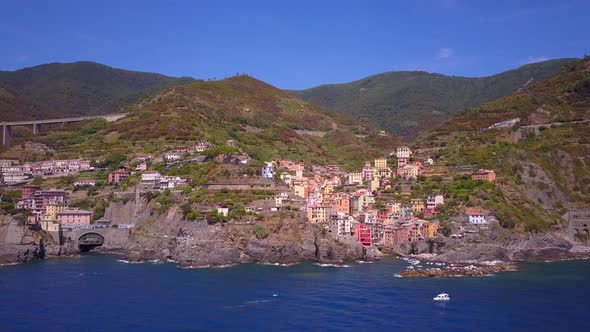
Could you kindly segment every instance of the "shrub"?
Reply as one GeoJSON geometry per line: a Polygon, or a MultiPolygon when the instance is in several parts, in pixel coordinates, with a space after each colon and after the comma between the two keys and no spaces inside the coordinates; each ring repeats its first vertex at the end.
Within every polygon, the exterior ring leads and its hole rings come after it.
{"type": "Polygon", "coordinates": [[[264,239],[268,237],[269,235],[269,231],[263,226],[257,225],[254,230],[254,235],[255,233],[256,238],[260,239],[264,239]]]}

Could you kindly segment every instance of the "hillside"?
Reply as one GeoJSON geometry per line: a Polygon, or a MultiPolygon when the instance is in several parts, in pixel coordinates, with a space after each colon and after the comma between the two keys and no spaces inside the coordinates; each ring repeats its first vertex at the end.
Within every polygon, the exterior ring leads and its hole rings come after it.
{"type": "Polygon", "coordinates": [[[435,153],[441,166],[475,165],[496,170],[499,178],[497,195],[477,194],[475,200],[498,213],[499,218],[509,227],[523,227],[530,231],[562,226],[564,214],[571,210],[590,208],[590,57],[565,66],[565,70],[543,81],[532,84],[527,90],[483,105],[479,108],[463,111],[418,139],[416,147],[440,148],[435,153]],[[513,127],[488,129],[492,124],[516,118],[521,118],[513,127]]]}
{"type": "Polygon", "coordinates": [[[112,113],[134,102],[147,93],[163,88],[187,82],[193,80],[186,78],[173,78],[158,74],[138,72],[118,69],[91,62],[78,62],[74,63],[53,63],[12,71],[0,71],[0,89],[4,91],[0,97],[0,121],[47,118],[55,116],[62,117],[112,113]],[[6,98],[6,91],[9,91],[17,97],[6,98]]]}
{"type": "Polygon", "coordinates": [[[325,85],[305,90],[290,92],[304,100],[346,114],[365,119],[394,134],[413,138],[420,132],[428,129],[450,118],[455,112],[509,95],[530,82],[542,80],[560,71],[566,63],[573,61],[573,59],[557,59],[548,61],[526,65],[514,70],[487,77],[477,78],[458,77],[422,72],[411,72],[407,71],[382,73],[349,83],[325,85]]]}
{"type": "Polygon", "coordinates": [[[80,156],[99,157],[109,154],[126,154],[144,152],[160,152],[175,146],[194,143],[205,138],[219,147],[225,146],[228,140],[233,140],[254,158],[261,161],[276,158],[285,158],[315,162],[320,164],[335,163],[356,167],[366,158],[383,154],[399,141],[391,137],[377,135],[375,130],[366,127],[350,117],[327,111],[298,99],[272,86],[248,76],[237,76],[220,81],[196,82],[162,90],[142,99],[129,107],[130,113],[127,117],[114,123],[95,122],[85,125],[79,124],[35,138],[55,149],[62,156],[80,156]]]}
{"type": "Polygon", "coordinates": [[[41,111],[37,107],[24,97],[20,95],[16,92],[6,87],[0,87],[0,121],[8,121],[10,120],[15,121],[39,118],[45,116],[50,118],[53,114],[49,111],[41,113],[41,111]]]}

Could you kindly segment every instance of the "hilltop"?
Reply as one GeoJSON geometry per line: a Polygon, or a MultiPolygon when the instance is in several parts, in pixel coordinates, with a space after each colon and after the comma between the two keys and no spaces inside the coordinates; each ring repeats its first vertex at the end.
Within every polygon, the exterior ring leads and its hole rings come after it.
{"type": "Polygon", "coordinates": [[[90,115],[116,112],[148,93],[164,88],[193,80],[189,78],[175,78],[157,74],[140,72],[118,69],[92,62],[77,62],[73,63],[56,63],[46,64],[14,71],[0,71],[0,120],[2,121],[90,115]]]}
{"type": "Polygon", "coordinates": [[[560,229],[567,212],[590,207],[590,58],[586,58],[569,64],[563,71],[545,80],[531,84],[528,89],[455,115],[452,119],[423,134],[416,142],[417,147],[435,148],[439,162],[445,166],[475,165],[496,170],[499,176],[499,195],[480,195],[474,199],[488,208],[497,212],[505,227],[522,227],[528,230],[540,230],[552,227],[560,229]]]}
{"type": "Polygon", "coordinates": [[[519,89],[525,88],[533,82],[539,81],[559,72],[565,65],[575,59],[557,59],[527,65],[492,76],[477,78],[459,77],[416,71],[389,72],[371,76],[349,83],[324,85],[304,90],[289,92],[306,101],[366,120],[394,134],[410,138],[448,119],[455,113],[464,109],[478,106],[486,102],[510,95],[519,89]]]}
{"type": "Polygon", "coordinates": [[[228,140],[232,140],[258,160],[270,160],[274,158],[286,158],[323,164],[330,163],[358,166],[366,158],[381,155],[399,141],[392,137],[378,135],[377,131],[347,116],[328,111],[298,99],[277,88],[248,76],[242,75],[219,81],[194,82],[165,89],[151,94],[128,107],[129,115],[125,118],[110,124],[98,121],[83,126],[79,124],[35,138],[57,151],[61,156],[74,156],[83,155],[98,157],[114,153],[125,154],[147,152],[152,153],[183,144],[193,144],[204,138],[219,147],[225,146],[228,140]]]}

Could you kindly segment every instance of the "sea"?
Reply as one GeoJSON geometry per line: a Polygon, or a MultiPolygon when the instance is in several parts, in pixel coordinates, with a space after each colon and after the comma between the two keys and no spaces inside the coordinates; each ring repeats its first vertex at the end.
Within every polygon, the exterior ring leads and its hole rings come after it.
{"type": "Polygon", "coordinates": [[[517,272],[507,272],[485,277],[459,277],[416,279],[395,277],[408,263],[393,257],[376,262],[350,262],[343,266],[320,265],[309,263],[286,266],[251,264],[214,268],[182,269],[171,263],[154,263],[128,264],[117,256],[88,253],[78,258],[51,259],[29,264],[0,267],[0,332],[25,331],[275,331],[590,331],[590,261],[567,261],[551,263],[521,264],[517,272]],[[431,299],[440,292],[449,293],[451,300],[442,304],[431,299]]]}

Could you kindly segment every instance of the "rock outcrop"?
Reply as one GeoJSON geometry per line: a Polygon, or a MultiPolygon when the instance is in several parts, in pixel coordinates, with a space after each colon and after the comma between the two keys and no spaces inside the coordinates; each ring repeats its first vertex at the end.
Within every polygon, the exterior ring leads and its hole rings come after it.
{"type": "Polygon", "coordinates": [[[517,270],[515,266],[511,264],[498,264],[496,265],[470,265],[453,267],[445,269],[436,268],[422,269],[409,269],[398,274],[403,277],[447,277],[464,276],[477,277],[486,276],[494,273],[517,270]]]}
{"type": "Polygon", "coordinates": [[[7,216],[0,217],[0,265],[23,263],[29,262],[47,257],[77,255],[79,251],[69,243],[62,245],[55,242],[52,237],[45,233],[40,231],[34,231],[7,216]]]}
{"type": "Polygon", "coordinates": [[[183,219],[177,208],[173,207],[164,215],[155,215],[140,222],[130,236],[128,247],[124,249],[126,259],[130,261],[157,260],[177,262],[181,266],[191,267],[204,266],[215,266],[253,262],[287,264],[305,261],[313,261],[323,263],[342,264],[345,260],[378,258],[380,254],[377,250],[367,250],[357,243],[345,243],[335,240],[320,227],[291,217],[261,221],[242,222],[210,225],[203,221],[190,222],[183,219]]]}
{"type": "Polygon", "coordinates": [[[453,239],[440,236],[431,241],[417,244],[404,244],[394,247],[395,252],[402,255],[415,254],[434,254],[431,260],[449,262],[480,261],[540,261],[572,258],[577,255],[571,252],[573,245],[567,237],[555,232],[537,233],[517,233],[498,228],[486,232],[483,236],[479,234],[467,234],[461,239],[453,239]]]}

